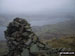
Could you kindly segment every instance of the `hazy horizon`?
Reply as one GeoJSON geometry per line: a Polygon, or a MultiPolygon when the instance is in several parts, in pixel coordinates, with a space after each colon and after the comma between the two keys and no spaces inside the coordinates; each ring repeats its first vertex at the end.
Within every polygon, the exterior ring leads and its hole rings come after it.
{"type": "Polygon", "coordinates": [[[5,28],[1,26],[7,26],[10,21],[11,21],[16,17],[20,17],[26,19],[31,25],[32,26],[41,26],[51,24],[56,24],[57,23],[66,21],[70,19],[75,19],[75,0],[0,0],[0,36],[1,34],[0,38],[1,37],[5,36],[3,34],[3,30],[4,32],[5,28]]]}
{"type": "Polygon", "coordinates": [[[6,24],[11,21],[16,17],[21,17],[27,19],[32,26],[41,26],[47,24],[54,24],[58,22],[64,21],[68,19],[70,19],[74,17],[75,19],[75,10],[74,12],[75,8],[75,0],[0,0],[0,23],[2,24],[6,24]]]}

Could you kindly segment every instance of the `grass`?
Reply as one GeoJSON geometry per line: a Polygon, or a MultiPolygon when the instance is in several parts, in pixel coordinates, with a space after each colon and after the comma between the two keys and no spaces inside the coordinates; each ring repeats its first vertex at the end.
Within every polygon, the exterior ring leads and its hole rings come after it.
{"type": "Polygon", "coordinates": [[[50,46],[54,48],[67,48],[65,49],[71,48],[73,52],[74,50],[75,52],[75,37],[62,37],[64,38],[50,40],[46,41],[48,44],[50,46]]]}
{"type": "MultiPolygon", "coordinates": [[[[62,37],[64,38],[56,39],[57,38],[50,40],[44,40],[44,43],[45,41],[48,45],[49,46],[53,48],[66,48],[68,51],[68,48],[71,48],[71,51],[75,51],[75,37],[62,37]]],[[[6,42],[0,42],[0,56],[7,53],[7,47],[6,42]]],[[[52,53],[51,56],[53,56],[52,53]]],[[[56,56],[58,55],[53,55],[56,56]]]]}

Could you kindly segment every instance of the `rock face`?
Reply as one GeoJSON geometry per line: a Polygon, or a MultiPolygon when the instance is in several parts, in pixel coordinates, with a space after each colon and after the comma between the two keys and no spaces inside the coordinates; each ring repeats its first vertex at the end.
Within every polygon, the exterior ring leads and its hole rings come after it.
{"type": "Polygon", "coordinates": [[[9,51],[7,55],[8,56],[37,56],[37,53],[41,51],[39,50],[48,50],[48,49],[44,43],[43,45],[42,41],[41,43],[38,37],[36,36],[34,32],[33,33],[29,23],[24,19],[20,18],[15,18],[12,22],[11,21],[7,27],[6,31],[3,33],[5,33],[5,37],[7,41],[7,46],[8,44],[9,51]]]}

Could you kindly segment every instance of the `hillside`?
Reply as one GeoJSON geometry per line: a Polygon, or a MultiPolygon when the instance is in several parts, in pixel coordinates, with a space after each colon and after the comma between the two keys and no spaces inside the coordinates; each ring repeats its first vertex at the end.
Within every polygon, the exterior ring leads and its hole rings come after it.
{"type": "Polygon", "coordinates": [[[71,36],[72,37],[65,37],[57,39],[49,40],[45,42],[51,47],[56,48],[67,48],[68,50],[68,48],[72,50],[73,51],[75,51],[75,37],[71,36]]]}
{"type": "MultiPolygon", "coordinates": [[[[67,51],[72,50],[70,51],[75,51],[75,37],[71,36],[72,37],[65,37],[57,39],[47,40],[42,40],[42,41],[47,43],[49,47],[56,48],[65,48],[65,52],[67,49],[67,51]]],[[[7,53],[7,46],[5,41],[0,41],[0,56],[6,53],[7,53]]]]}
{"type": "Polygon", "coordinates": [[[8,50],[7,46],[6,41],[0,41],[0,56],[2,56],[2,55],[7,53],[7,48],[8,50]]]}
{"type": "Polygon", "coordinates": [[[33,30],[39,37],[48,39],[51,38],[56,37],[56,38],[65,36],[69,36],[74,35],[75,31],[75,19],[71,19],[71,20],[66,21],[55,24],[49,25],[45,25],[40,27],[39,25],[39,27],[37,26],[32,28],[33,30]]]}

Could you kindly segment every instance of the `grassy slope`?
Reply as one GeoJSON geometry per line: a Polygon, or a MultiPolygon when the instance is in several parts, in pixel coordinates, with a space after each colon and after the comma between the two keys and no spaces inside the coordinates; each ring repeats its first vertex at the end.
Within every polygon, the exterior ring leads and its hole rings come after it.
{"type": "Polygon", "coordinates": [[[0,41],[0,56],[7,53],[7,46],[5,41],[0,41]]]}
{"type": "MultiPolygon", "coordinates": [[[[44,40],[44,42],[48,43],[49,46],[53,48],[71,48],[74,52],[75,50],[75,37],[64,37],[59,39],[47,40],[48,41],[44,40]]],[[[0,42],[0,56],[3,54],[7,53],[7,49],[6,42],[0,42]]]]}
{"type": "Polygon", "coordinates": [[[50,40],[46,41],[47,42],[49,46],[56,48],[71,48],[74,52],[75,50],[75,37],[62,37],[64,38],[50,40]]]}
{"type": "Polygon", "coordinates": [[[75,20],[70,20],[68,21],[62,22],[55,24],[51,25],[47,25],[39,27],[37,27],[37,26],[32,28],[35,33],[42,38],[47,38],[48,40],[48,36],[50,38],[57,37],[61,37],[62,35],[62,37],[66,35],[67,36],[69,36],[70,34],[70,36],[74,34],[75,34],[75,20]]]}

